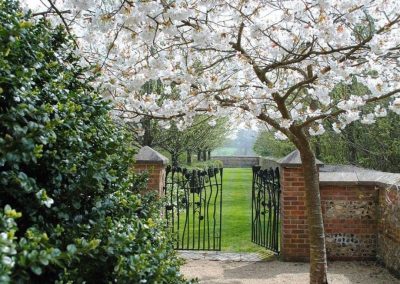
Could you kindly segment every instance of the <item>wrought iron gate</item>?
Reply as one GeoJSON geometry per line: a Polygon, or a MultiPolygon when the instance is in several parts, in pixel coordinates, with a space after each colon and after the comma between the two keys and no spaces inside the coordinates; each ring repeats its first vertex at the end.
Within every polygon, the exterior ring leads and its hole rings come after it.
{"type": "Polygon", "coordinates": [[[184,168],[174,167],[168,166],[166,170],[166,177],[164,191],[166,199],[165,215],[168,227],[171,231],[174,237],[175,249],[182,250],[213,250],[217,251],[221,250],[222,207],[222,184],[223,168],[213,168],[206,170],[188,170],[184,168]]]}
{"type": "Polygon", "coordinates": [[[279,254],[280,250],[280,201],[280,191],[279,168],[262,170],[259,166],[253,166],[252,199],[252,242],[262,246],[279,254]]]}

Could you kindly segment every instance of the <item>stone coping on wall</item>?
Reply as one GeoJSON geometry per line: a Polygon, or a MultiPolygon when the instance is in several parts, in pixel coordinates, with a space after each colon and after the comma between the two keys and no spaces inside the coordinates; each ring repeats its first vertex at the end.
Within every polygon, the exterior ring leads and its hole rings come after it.
{"type": "Polygon", "coordinates": [[[368,185],[377,186],[385,188],[396,188],[400,189],[400,173],[390,173],[371,170],[353,166],[345,165],[325,165],[320,168],[319,178],[320,180],[320,185],[368,185]]]}
{"type": "MultiPolygon", "coordinates": [[[[299,150],[296,150],[290,153],[286,156],[278,160],[277,163],[279,163],[281,167],[298,167],[302,165],[301,157],[300,154],[299,150]]],[[[316,160],[316,164],[319,166],[321,166],[325,164],[317,159],[316,160]]]]}
{"type": "Polygon", "coordinates": [[[164,156],[151,148],[148,146],[143,146],[138,152],[135,157],[136,163],[137,164],[156,164],[167,165],[169,160],[164,156]]]}

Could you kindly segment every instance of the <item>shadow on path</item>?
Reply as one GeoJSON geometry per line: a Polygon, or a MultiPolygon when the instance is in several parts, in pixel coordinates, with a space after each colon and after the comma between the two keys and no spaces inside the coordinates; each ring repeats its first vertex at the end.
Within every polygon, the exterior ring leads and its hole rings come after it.
{"type": "MultiPolygon", "coordinates": [[[[197,277],[201,283],[253,284],[264,283],[294,283],[296,284],[309,283],[309,265],[306,263],[292,263],[276,261],[264,262],[244,262],[222,261],[198,260],[188,260],[186,265],[182,266],[182,272],[186,277],[191,278],[197,277]]],[[[329,272],[328,279],[329,283],[340,284],[352,283],[373,284],[398,284],[400,281],[392,276],[387,270],[373,262],[331,262],[329,265],[329,272]]]]}

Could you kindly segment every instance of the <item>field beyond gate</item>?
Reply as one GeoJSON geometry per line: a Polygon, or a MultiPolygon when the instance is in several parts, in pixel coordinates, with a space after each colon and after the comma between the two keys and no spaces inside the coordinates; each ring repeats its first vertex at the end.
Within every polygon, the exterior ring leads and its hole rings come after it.
{"type": "Polygon", "coordinates": [[[279,168],[262,170],[260,166],[253,166],[253,173],[252,204],[252,242],[262,246],[273,251],[278,255],[280,251],[279,231],[280,233],[280,187],[279,168]]]}
{"type": "MultiPolygon", "coordinates": [[[[219,222],[219,196],[217,202],[210,202],[209,207],[209,217],[204,216],[205,220],[209,220],[211,225],[209,230],[207,223],[204,231],[204,222],[198,219],[200,212],[193,213],[193,207],[189,207],[189,223],[191,230],[182,243],[182,234],[184,229],[185,215],[181,213],[178,219],[176,209],[173,213],[170,206],[166,213],[167,215],[170,228],[171,226],[171,217],[175,214],[174,229],[175,234],[180,231],[179,243],[174,244],[177,249],[183,249],[220,250],[228,252],[254,252],[261,253],[267,257],[271,252],[258,245],[252,243],[252,180],[253,174],[251,168],[223,168],[222,191],[222,223],[219,222]],[[213,220],[214,205],[217,205],[216,209],[216,238],[213,237],[213,220]],[[219,226],[221,224],[221,245],[219,248],[219,226]],[[206,240],[205,246],[202,245],[204,240],[206,240]],[[212,233],[208,239],[208,232],[212,233]],[[179,231],[177,222],[179,218],[179,231]],[[209,239],[211,245],[208,246],[209,239]],[[205,232],[206,234],[205,238],[203,237],[205,232]]],[[[171,201],[171,195],[167,195],[168,203],[175,204],[174,209],[176,208],[176,203],[177,199],[175,190],[171,201]]],[[[190,193],[189,203],[195,202],[199,202],[199,194],[190,193]]],[[[182,176],[181,174],[173,176],[175,180],[181,180],[182,176]]],[[[184,196],[180,193],[179,201],[185,200],[184,196]]],[[[181,210],[185,210],[183,204],[180,205],[181,210]]],[[[213,185],[215,195],[216,187],[213,185]]],[[[209,194],[209,187],[206,192],[209,194]]],[[[219,180],[213,184],[221,182],[219,180]]]]}
{"type": "Polygon", "coordinates": [[[221,250],[221,231],[222,209],[222,183],[223,169],[217,168],[210,168],[206,170],[189,170],[185,168],[167,166],[166,171],[166,181],[164,189],[166,199],[165,214],[167,225],[171,232],[174,238],[174,248],[180,250],[206,250],[217,251],[221,250]]]}
{"type": "Polygon", "coordinates": [[[252,168],[224,168],[223,187],[223,209],[222,232],[222,250],[232,252],[250,252],[269,253],[266,249],[251,242],[251,216],[252,194],[252,168]]]}

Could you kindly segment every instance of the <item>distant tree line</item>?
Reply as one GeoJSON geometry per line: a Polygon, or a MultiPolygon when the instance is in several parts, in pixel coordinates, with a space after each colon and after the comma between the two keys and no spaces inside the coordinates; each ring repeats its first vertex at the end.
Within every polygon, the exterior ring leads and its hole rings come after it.
{"type": "Polygon", "coordinates": [[[389,172],[400,172],[400,119],[398,115],[390,113],[386,117],[378,119],[376,123],[366,127],[359,122],[356,122],[344,129],[340,134],[330,131],[320,137],[314,139],[314,145],[317,157],[326,163],[332,163],[349,164],[389,172]]]}
{"type": "MultiPolygon", "coordinates": [[[[132,123],[128,125],[135,134],[136,143],[140,146],[148,146],[169,154],[172,164],[176,166],[182,162],[180,158],[186,156],[185,164],[192,165],[193,156],[197,156],[197,161],[206,161],[211,159],[211,151],[224,143],[226,138],[230,131],[228,123],[229,118],[218,118],[204,114],[194,116],[192,121],[183,127],[182,122],[184,121],[174,120],[168,121],[156,119],[150,116],[144,116],[139,123],[132,123]]],[[[164,100],[176,96],[176,90],[172,87],[168,92],[159,80],[153,80],[147,82],[142,89],[143,96],[155,94],[160,98],[155,103],[160,103],[164,100]]]]}
{"type": "Polygon", "coordinates": [[[181,131],[176,122],[171,121],[170,126],[166,128],[160,125],[156,120],[150,119],[146,119],[142,121],[144,132],[143,136],[137,136],[138,143],[142,146],[149,146],[156,149],[161,149],[165,151],[169,154],[173,165],[178,165],[180,160],[180,156],[186,155],[186,162],[188,165],[192,164],[193,156],[197,156],[197,161],[206,161],[211,159],[211,151],[222,144],[229,132],[226,118],[220,118],[216,119],[203,115],[199,115],[194,118],[192,125],[181,131]],[[211,120],[216,120],[212,124],[211,120]]]}

